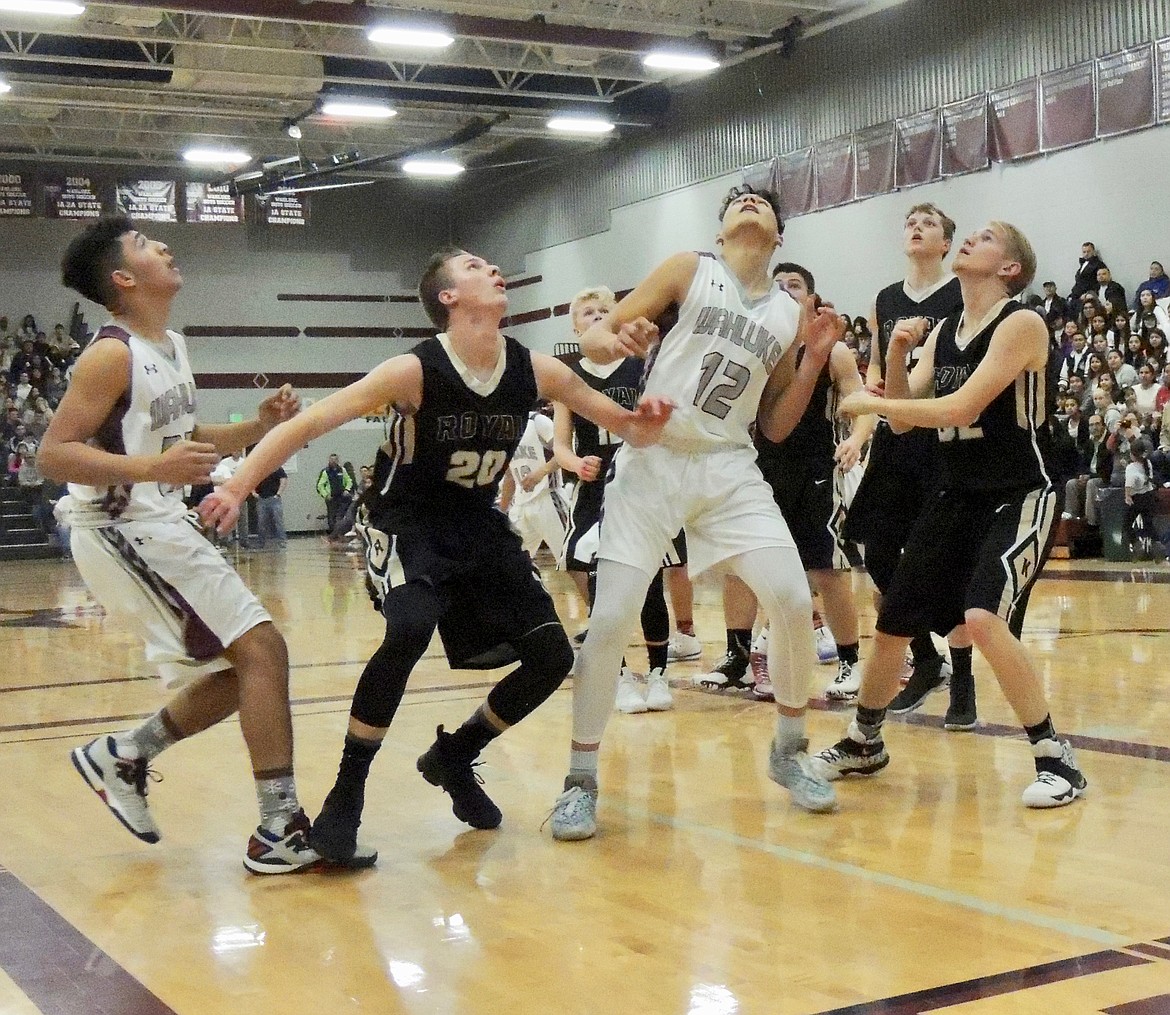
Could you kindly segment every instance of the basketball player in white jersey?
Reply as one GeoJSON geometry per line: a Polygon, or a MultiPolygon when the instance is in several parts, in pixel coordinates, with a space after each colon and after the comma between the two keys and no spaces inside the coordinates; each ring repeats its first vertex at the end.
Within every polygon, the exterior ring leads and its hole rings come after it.
{"type": "MultiPolygon", "coordinates": [[[[673,536],[685,526],[690,566],[697,573],[717,565],[738,575],[757,596],[774,632],[768,653],[779,714],[769,759],[769,776],[789,789],[796,804],[811,811],[827,811],[836,805],[832,787],[810,768],[804,726],[812,654],[811,597],[793,539],[756,464],[749,427],[756,420],[767,435],[773,432],[773,412],[794,372],[795,343],[801,324],[801,307],[774,284],[768,270],[781,230],[776,198],[745,186],[731,190],[720,213],[719,255],[684,252],[669,257],[582,338],[582,353],[599,363],[634,355],[649,357],[646,394],[668,396],[678,404],[657,450],[619,449],[606,492],[595,601],[588,634],[576,667],[570,773],[550,819],[556,839],[585,839],[596,833],[597,754],[615,694],[615,675],[639,608],[673,536]],[[678,321],[660,340],[652,323],[675,305],[678,321]]],[[[843,330],[837,315],[827,309],[805,323],[804,337],[813,348],[835,344],[843,330]]]]}
{"type": "Polygon", "coordinates": [[[553,441],[553,421],[541,411],[529,414],[529,420],[503,479],[499,505],[519,532],[526,552],[533,557],[543,543],[556,555],[560,555],[566,531],[566,510],[559,493],[552,484],[552,476],[558,466],[554,457],[546,460],[545,451],[551,449],[553,441]]]}
{"type": "Polygon", "coordinates": [[[896,434],[927,427],[937,432],[940,471],[936,490],[915,524],[880,607],[872,655],[862,678],[856,715],[844,738],[812,759],[827,778],[874,774],[890,763],[881,734],[886,712],[897,691],[902,656],[911,638],[924,627],[943,634],[964,621],[1027,734],[1035,761],[1036,779],[1023,790],[1022,803],[1031,808],[1053,808],[1072,803],[1087,787],[1069,745],[1054,729],[1041,675],[1019,640],[1029,594],[1047,559],[1057,504],[1036,437],[1044,415],[1049,336],[1044,320],[1014,299],[1033,279],[1037,260],[1028,239],[1010,223],[992,222],[965,240],[952,266],[961,283],[963,307],[929,330],[925,317],[899,321],[890,334],[884,398],[863,392],[846,398],[839,410],[847,415],[882,413],[896,434]],[[907,374],[908,353],[926,337],[926,343],[912,373],[907,374]]]}
{"type": "Polygon", "coordinates": [[[78,360],[71,382],[41,446],[40,466],[48,477],[71,484],[63,506],[69,517],[73,558],[89,589],[107,611],[133,629],[145,642],[146,657],[169,687],[182,687],[164,708],[133,730],[96,739],[72,752],[73,764],[122,824],[143,842],[158,842],[159,830],[145,803],[148,766],[161,751],[237,713],[252,762],[261,822],[248,843],[244,865],[255,874],[283,874],[321,863],[306,841],[310,823],[298,804],[293,773],[293,735],[289,701],[287,648],[266,610],[188,517],[183,500],[183,485],[206,482],[220,455],[236,454],[298,411],[299,401],[287,386],[261,403],[257,420],[232,424],[200,424],[195,417],[196,391],[183,336],[167,328],[170,306],[183,281],[166,244],[147,237],[125,216],[94,223],[71,243],[62,261],[62,282],[114,315],[78,360]]]}

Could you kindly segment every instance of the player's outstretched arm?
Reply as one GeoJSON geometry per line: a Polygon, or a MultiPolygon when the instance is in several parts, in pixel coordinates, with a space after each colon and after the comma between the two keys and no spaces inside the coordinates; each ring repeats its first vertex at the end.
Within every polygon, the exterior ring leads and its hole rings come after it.
{"type": "MultiPolygon", "coordinates": [[[[847,398],[838,411],[850,416],[858,411],[875,411],[870,405],[871,400],[898,431],[918,427],[944,428],[970,426],[986,407],[1024,371],[1042,371],[1046,367],[1048,339],[1045,321],[1037,314],[1016,313],[1005,319],[995,330],[987,354],[973,373],[955,393],[936,398],[876,399],[867,394],[847,398]]],[[[933,350],[937,337],[937,329],[929,340],[911,378],[911,388],[915,390],[918,373],[924,365],[927,351],[931,353],[929,366],[933,385],[933,350]]]]}
{"type": "Polygon", "coordinates": [[[124,483],[162,482],[179,486],[207,481],[219,458],[213,445],[186,441],[177,442],[161,455],[128,455],[111,453],[89,444],[113,412],[116,404],[128,392],[131,361],[131,354],[125,344],[108,337],[93,343],[78,360],[69,386],[46,432],[38,454],[38,467],[49,479],[99,487],[124,483]]]}
{"type": "Polygon", "coordinates": [[[580,344],[583,355],[595,362],[603,364],[630,356],[646,357],[652,344],[659,336],[653,323],[674,303],[681,305],[688,291],[698,263],[698,253],[682,252],[668,258],[655,268],[647,278],[621,300],[609,316],[593,325],[582,335],[580,344]]]}
{"type": "Polygon", "coordinates": [[[200,505],[199,512],[205,524],[213,524],[222,532],[229,532],[237,517],[240,506],[256,485],[307,443],[332,431],[346,422],[379,409],[388,403],[417,408],[422,399],[422,366],[416,355],[405,354],[386,361],[358,381],[330,395],[272,429],[259,443],[233,477],[207,496],[200,505]]]}
{"type": "Polygon", "coordinates": [[[592,421],[636,447],[645,446],[657,442],[675,406],[671,400],[657,397],[643,398],[635,411],[631,412],[589,386],[563,363],[548,355],[532,353],[532,362],[539,392],[544,397],[562,405],[592,421]]]}
{"type": "Polygon", "coordinates": [[[573,439],[572,411],[562,403],[554,402],[554,436],[553,447],[554,459],[561,468],[573,473],[586,482],[591,482],[597,479],[600,472],[601,460],[596,456],[581,457],[576,454],[573,439]]]}
{"type": "Polygon", "coordinates": [[[818,378],[834,347],[844,335],[844,326],[831,304],[824,304],[813,316],[802,310],[800,335],[805,351],[798,368],[794,365],[798,343],[793,343],[771,375],[761,398],[757,421],[764,436],[774,443],[780,443],[788,437],[799,422],[807,408],[818,378]]]}
{"type": "MultiPolygon", "coordinates": [[[[847,346],[842,343],[835,346],[830,356],[830,374],[839,402],[864,389],[855,359],[847,346]]],[[[860,418],[854,420],[852,431],[849,436],[838,445],[834,454],[834,459],[838,467],[844,471],[852,469],[860,461],[866,437],[863,433],[859,433],[860,418]]]]}
{"type": "Polygon", "coordinates": [[[220,455],[235,454],[247,447],[258,442],[274,427],[296,415],[300,408],[300,399],[290,384],[285,384],[261,402],[255,419],[236,423],[198,424],[193,433],[194,440],[214,445],[220,455]]]}

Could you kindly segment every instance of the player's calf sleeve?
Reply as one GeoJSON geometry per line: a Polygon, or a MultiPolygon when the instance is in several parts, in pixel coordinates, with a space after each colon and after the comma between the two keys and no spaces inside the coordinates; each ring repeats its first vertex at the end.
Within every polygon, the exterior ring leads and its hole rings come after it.
{"type": "Polygon", "coordinates": [[[641,626],[645,641],[649,644],[668,642],[670,633],[670,621],[666,603],[663,582],[663,572],[660,570],[651,583],[646,595],[641,612],[641,626]]]}
{"type": "Polygon", "coordinates": [[[438,595],[427,585],[409,584],[391,590],[383,607],[386,623],[386,633],[383,641],[364,668],[356,688],[351,709],[351,716],[364,724],[377,728],[384,728],[390,725],[401,701],[409,676],[431,641],[441,610],[438,595]]]}
{"type": "Polygon", "coordinates": [[[532,712],[560,687],[573,665],[574,657],[572,648],[560,623],[550,622],[539,627],[524,637],[517,646],[522,664],[503,678],[489,693],[487,703],[493,714],[508,726],[514,725],[532,712]]]}

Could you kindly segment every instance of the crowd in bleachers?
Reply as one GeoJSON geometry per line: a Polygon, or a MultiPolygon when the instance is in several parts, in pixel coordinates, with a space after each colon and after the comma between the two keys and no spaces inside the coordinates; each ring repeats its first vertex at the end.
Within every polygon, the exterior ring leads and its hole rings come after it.
{"type": "Polygon", "coordinates": [[[73,365],[81,350],[80,344],[68,334],[64,325],[57,324],[50,335],[39,328],[33,314],[25,316],[17,328],[7,316],[0,316],[0,395],[3,399],[4,411],[0,423],[0,443],[6,464],[4,483],[19,488],[27,501],[38,524],[51,537],[56,534],[51,504],[60,493],[55,484],[47,483],[37,468],[38,447],[69,382],[73,365]]]}

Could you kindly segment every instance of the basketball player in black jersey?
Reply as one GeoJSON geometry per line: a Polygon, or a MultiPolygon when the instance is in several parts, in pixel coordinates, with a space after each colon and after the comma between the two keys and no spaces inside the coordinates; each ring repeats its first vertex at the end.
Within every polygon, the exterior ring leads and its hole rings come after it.
{"type": "Polygon", "coordinates": [[[344,859],[354,851],[368,772],[402,697],[408,677],[438,629],[452,667],[489,668],[520,661],[488,694],[486,702],[453,734],[438,728],[436,741],[417,762],[424,777],[450,794],[455,815],[477,828],[498,827],[502,814],[477,783],[472,764],[489,742],[533,711],[560,685],[573,663],[572,651],[550,599],[506,517],[493,507],[501,478],[538,398],[558,400],[637,447],[657,440],[674,406],[668,399],[642,399],[632,412],[588,387],[568,367],[549,356],[531,352],[498,331],[508,303],[504,281],[497,266],[463,250],[446,249],[429,260],[420,285],[421,302],[441,334],[386,362],[352,385],[325,398],[259,443],[241,469],[200,505],[204,520],[224,531],[232,526],[242,501],[258,482],[305,443],[379,407],[393,405],[389,440],[378,450],[373,486],[364,499],[362,525],[375,601],[386,620],[386,638],[364,669],[356,689],[338,777],[309,838],[321,855],[344,859]]]}
{"type": "MultiPolygon", "coordinates": [[[[865,473],[845,520],[845,538],[864,545],[866,567],[880,596],[889,585],[910,532],[937,480],[936,438],[933,432],[920,430],[900,435],[875,417],[860,417],[844,447],[859,451],[872,434],[873,440],[865,473]]],[[[932,203],[913,206],[904,222],[904,248],[908,269],[906,278],[883,289],[877,296],[870,324],[877,352],[871,357],[866,380],[870,388],[878,389],[887,377],[889,340],[899,320],[924,317],[932,325],[962,308],[959,281],[944,270],[943,259],[951,248],[956,224],[932,203]]],[[[891,703],[891,711],[898,713],[916,710],[930,693],[947,681],[946,665],[925,628],[912,639],[913,670],[908,684],[891,703]]],[[[960,629],[951,633],[951,704],[945,725],[950,729],[971,729],[976,721],[969,635],[960,629]]],[[[852,687],[839,692],[830,687],[826,695],[852,701],[852,687]]]]}
{"type": "Polygon", "coordinates": [[[926,627],[942,634],[964,621],[1029,737],[1038,775],[1021,797],[1027,807],[1048,808],[1070,804],[1087,786],[1067,742],[1056,737],[1039,672],[1019,640],[1028,595],[1047,558],[1058,499],[1046,473],[1036,436],[1044,417],[1044,391],[1049,339],[1045,322],[1014,299],[1032,281],[1037,261],[1027,238],[1012,225],[994,221],[965,240],[952,266],[962,285],[964,310],[949,316],[931,330],[925,317],[899,322],[890,334],[885,398],[862,392],[843,401],[841,413],[881,413],[896,432],[937,427],[940,470],[938,488],[914,527],[879,610],[873,654],[862,678],[856,717],[841,742],[815,756],[814,763],[827,779],[876,773],[890,762],[880,734],[886,710],[896,691],[902,655],[913,634],[926,627]],[[930,333],[913,373],[906,375],[907,354],[930,333]]]}
{"type": "MultiPolygon", "coordinates": [[[[592,608],[596,579],[596,562],[605,483],[614,457],[622,442],[620,438],[559,403],[554,404],[554,453],[560,466],[578,477],[573,496],[570,524],[565,542],[564,565],[572,577],[588,608],[592,608]]],[[[615,706],[627,714],[669,710],[674,704],[666,673],[670,623],[663,583],[663,571],[659,571],[649,588],[641,612],[641,621],[648,657],[648,670],[644,683],[635,676],[623,659],[615,706]]],[[[583,357],[571,367],[586,384],[628,409],[637,405],[645,363],[634,356],[600,366],[583,357]]],[[[609,288],[595,287],[580,291],[570,303],[570,315],[577,337],[608,315],[616,305],[616,298],[609,288]]]]}

